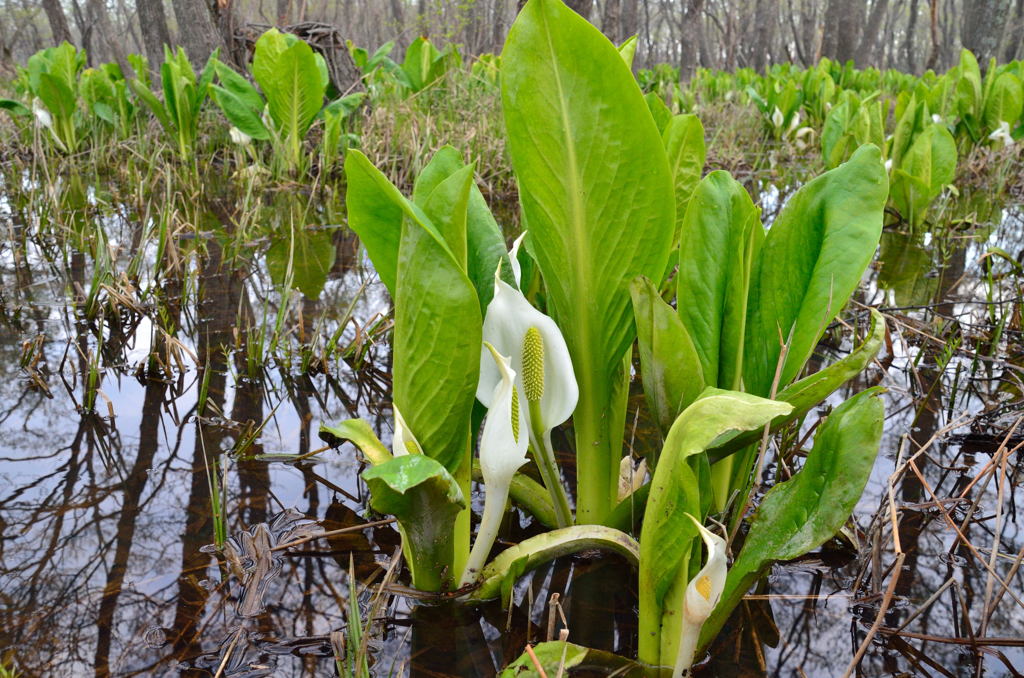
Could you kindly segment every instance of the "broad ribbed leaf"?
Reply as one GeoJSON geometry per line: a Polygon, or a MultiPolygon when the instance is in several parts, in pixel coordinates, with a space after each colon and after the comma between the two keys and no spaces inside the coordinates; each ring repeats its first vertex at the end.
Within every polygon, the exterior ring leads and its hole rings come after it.
{"type": "Polygon", "coordinates": [[[611,383],[635,334],[628,285],[638,274],[659,280],[665,268],[675,219],[671,175],[660,135],[635,80],[616,49],[600,32],[558,0],[529,0],[510,31],[502,57],[502,96],[509,152],[518,182],[521,204],[530,233],[530,252],[539,264],[548,294],[549,310],[565,334],[582,394],[575,419],[579,471],[578,518],[582,523],[600,520],[614,502],[622,436],[600,423],[621,419],[611,406],[611,383]]]}
{"type": "Polygon", "coordinates": [[[248,108],[254,111],[261,115],[265,104],[264,98],[254,86],[242,75],[238,73],[228,66],[218,61],[213,65],[215,73],[223,88],[231,93],[236,97],[248,108]]]}
{"type": "Polygon", "coordinates": [[[706,385],[739,390],[742,365],[744,321],[747,313],[747,296],[752,267],[764,237],[758,211],[745,189],[725,171],[710,172],[698,185],[682,225],[677,282],[677,306],[679,315],[697,350],[706,385]]]}
{"type": "Polygon", "coordinates": [[[901,163],[893,173],[891,192],[893,203],[900,214],[913,226],[923,222],[930,204],[939,196],[944,187],[954,179],[957,162],[956,143],[946,126],[938,124],[929,124],[914,140],[908,151],[904,154],[901,163]]]}
{"type": "Polygon", "coordinates": [[[346,199],[350,227],[359,235],[381,277],[392,294],[395,307],[393,378],[393,398],[426,454],[438,460],[452,473],[459,467],[467,449],[471,415],[478,380],[482,339],[482,315],[475,289],[440,232],[417,206],[407,199],[358,151],[350,151],[346,160],[348,187],[346,199]]]}
{"type": "Polygon", "coordinates": [[[663,138],[675,189],[676,215],[676,231],[673,243],[678,243],[683,222],[686,215],[688,205],[701,178],[706,157],[706,151],[703,126],[696,115],[689,114],[672,116],[663,129],[663,138]]]}
{"type": "Polygon", "coordinates": [[[644,394],[651,412],[663,435],[667,434],[677,416],[698,397],[705,387],[700,360],[693,343],[676,311],[662,299],[656,287],[647,278],[639,278],[632,283],[631,291],[638,336],[638,343],[644,394]]]}
{"type": "Polygon", "coordinates": [[[302,139],[316,115],[322,107],[325,90],[313,51],[309,45],[299,39],[289,44],[284,35],[274,28],[261,35],[256,44],[253,66],[253,76],[266,97],[270,115],[283,138],[302,139]]]}
{"type": "Polygon", "coordinates": [[[986,97],[983,118],[986,129],[991,130],[997,129],[1002,121],[1009,123],[1011,128],[1015,127],[1015,123],[1021,115],[1022,107],[1024,103],[1024,93],[1020,79],[1013,74],[1007,72],[997,76],[992,85],[990,93],[986,97]]]}
{"type": "Polygon", "coordinates": [[[854,396],[835,409],[819,429],[803,468],[789,480],[774,486],[765,496],[754,517],[742,550],[729,572],[721,601],[702,630],[701,645],[709,642],[753,583],[763,575],[773,562],[796,558],[819,546],[839,531],[854,508],[864,489],[878,452],[884,418],[884,405],[880,396],[883,391],[876,387],[854,396]]]}
{"type": "Polygon", "coordinates": [[[748,299],[743,371],[745,391],[766,396],[770,391],[783,342],[790,344],[778,383],[782,388],[799,374],[825,329],[849,298],[874,254],[881,232],[883,210],[888,192],[888,184],[877,146],[866,145],[857,150],[849,161],[806,184],[791,198],[768,232],[753,271],[748,299]]]}
{"type": "Polygon", "coordinates": [[[242,99],[232,91],[216,85],[211,85],[212,97],[231,124],[250,137],[261,140],[266,140],[270,138],[270,134],[263,123],[260,111],[252,108],[242,99]]]}
{"type": "MultiPolygon", "coordinates": [[[[780,390],[774,399],[792,405],[793,409],[789,414],[775,418],[770,426],[773,432],[785,425],[800,418],[823,401],[841,386],[861,373],[876,357],[885,339],[886,325],[883,316],[876,309],[871,309],[871,321],[867,335],[859,346],[846,357],[780,390]]],[[[742,448],[757,442],[762,436],[762,431],[752,431],[719,441],[716,447],[707,453],[711,461],[717,461],[742,448]]]]}
{"type": "MultiPolygon", "coordinates": [[[[510,284],[514,283],[508,263],[504,237],[481,192],[474,182],[470,189],[466,223],[467,273],[476,289],[483,313],[493,296],[494,286],[494,273],[499,261],[504,261],[502,276],[510,284]]],[[[437,151],[429,163],[417,177],[415,182],[413,199],[421,205],[441,182],[464,167],[461,154],[451,146],[445,146],[437,151]]]]}

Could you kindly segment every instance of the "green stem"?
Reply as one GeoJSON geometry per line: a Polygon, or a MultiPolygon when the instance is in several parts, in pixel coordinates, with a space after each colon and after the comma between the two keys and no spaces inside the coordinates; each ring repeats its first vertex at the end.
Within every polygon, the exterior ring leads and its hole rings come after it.
{"type": "Polygon", "coordinates": [[[597,524],[602,522],[614,503],[617,487],[618,457],[613,458],[613,447],[608,438],[606,427],[602,425],[608,410],[605,388],[601,387],[602,394],[597,393],[585,383],[581,383],[578,404],[573,416],[577,461],[577,521],[582,524],[597,524]]]}
{"type": "Polygon", "coordinates": [[[530,423],[530,440],[536,462],[544,484],[550,495],[555,512],[556,520],[558,527],[566,527],[574,523],[571,511],[555,458],[550,439],[550,431],[543,430],[543,422],[539,401],[533,401],[529,403],[530,423]]]}
{"type": "Polygon", "coordinates": [[[448,574],[450,579],[454,579],[457,574],[462,573],[465,568],[470,552],[472,509],[471,505],[472,453],[471,442],[467,436],[465,455],[461,464],[454,474],[455,479],[459,486],[466,501],[465,507],[460,510],[456,517],[454,525],[452,572],[448,574]]]}

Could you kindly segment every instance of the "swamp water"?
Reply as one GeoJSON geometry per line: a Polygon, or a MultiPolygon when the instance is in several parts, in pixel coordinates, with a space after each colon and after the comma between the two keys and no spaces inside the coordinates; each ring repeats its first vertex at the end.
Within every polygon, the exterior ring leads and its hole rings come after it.
{"type": "MultiPolygon", "coordinates": [[[[257,676],[334,675],[334,656],[356,607],[373,675],[488,676],[565,624],[574,643],[635,655],[635,579],[620,558],[598,554],[562,559],[520,580],[509,611],[496,602],[479,608],[420,602],[404,589],[397,530],[368,513],[354,448],[328,449],[317,436],[318,425],[361,416],[390,442],[388,298],[344,223],[337,193],[209,198],[210,192],[163,189],[159,199],[80,178],[63,179],[46,189],[10,174],[0,189],[0,366],[0,650],[27,676],[183,675],[257,676]]],[[[857,661],[856,676],[1002,676],[1024,671],[1024,540],[1016,509],[1024,498],[1019,447],[1024,446],[1024,338],[1020,311],[1024,214],[1013,207],[994,211],[994,226],[915,237],[889,231],[854,303],[820,349],[830,360],[853,347],[850,325],[866,327],[865,305],[878,305],[888,316],[892,339],[874,367],[829,400],[833,404],[871,384],[887,386],[885,436],[871,479],[847,533],[797,562],[779,567],[748,599],[698,675],[840,676],[857,661]]],[[[642,453],[651,436],[639,395],[632,400],[633,450],[642,453]]],[[[516,542],[536,530],[523,515],[510,513],[501,538],[516,542]]],[[[766,213],[773,213],[785,196],[764,192],[766,213]]],[[[765,474],[784,477],[788,467],[771,464],[765,474]]],[[[565,457],[570,435],[555,441],[565,457]]]]}

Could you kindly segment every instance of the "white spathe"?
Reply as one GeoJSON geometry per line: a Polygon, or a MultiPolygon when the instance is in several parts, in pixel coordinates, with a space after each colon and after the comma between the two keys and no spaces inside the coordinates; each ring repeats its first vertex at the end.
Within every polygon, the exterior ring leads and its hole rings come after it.
{"type": "Polygon", "coordinates": [[[480,465],[485,484],[489,488],[496,484],[508,485],[516,471],[527,462],[528,439],[524,406],[513,407],[516,372],[511,369],[510,359],[499,353],[492,344],[486,343],[485,347],[497,367],[501,377],[493,390],[490,408],[484,423],[480,444],[480,465]],[[518,418],[514,426],[513,419],[518,418]]]}
{"type": "MultiPolygon", "coordinates": [[[[498,271],[495,276],[495,294],[487,309],[483,325],[483,339],[494,347],[502,356],[509,356],[521,407],[529,423],[528,407],[523,379],[523,363],[524,341],[529,330],[534,327],[539,334],[543,345],[543,393],[540,398],[539,409],[543,421],[538,423],[547,431],[565,421],[572,415],[578,400],[578,388],[567,346],[560,330],[552,319],[534,308],[520,291],[501,280],[498,271]]],[[[488,408],[492,407],[495,388],[501,380],[501,371],[486,348],[482,352],[477,397],[488,408]]]]}
{"type": "Polygon", "coordinates": [[[1000,121],[998,128],[991,133],[988,137],[989,140],[1002,142],[1002,147],[1007,148],[1014,145],[1015,141],[1011,135],[1009,123],[1006,121],[1000,121]]]}
{"type": "Polygon", "coordinates": [[[704,566],[688,584],[684,596],[682,634],[673,671],[673,678],[680,678],[687,675],[693,662],[701,628],[718,603],[724,590],[727,573],[726,540],[708,530],[693,515],[687,514],[697,527],[708,551],[708,557],[704,566]]]}
{"type": "Polygon", "coordinates": [[[402,456],[411,453],[422,453],[422,449],[400,412],[396,404],[392,405],[394,417],[394,429],[392,441],[392,451],[394,456],[402,456]]]}
{"type": "Polygon", "coordinates": [[[485,486],[484,509],[477,535],[465,567],[460,578],[460,587],[469,585],[475,581],[485,564],[498,532],[507,501],[511,482],[517,470],[527,462],[528,438],[523,407],[519,406],[515,388],[516,373],[511,368],[509,358],[501,354],[490,344],[485,341],[485,348],[501,376],[493,390],[480,441],[480,464],[485,486]]]}

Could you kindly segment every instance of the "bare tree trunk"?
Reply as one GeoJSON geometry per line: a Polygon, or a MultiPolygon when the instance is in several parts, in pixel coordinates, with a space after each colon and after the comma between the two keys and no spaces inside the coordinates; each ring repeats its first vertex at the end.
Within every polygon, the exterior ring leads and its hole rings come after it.
{"type": "Polygon", "coordinates": [[[180,39],[190,59],[193,63],[201,66],[215,50],[219,48],[223,51],[226,46],[222,37],[218,30],[214,17],[204,0],[171,0],[180,30],[180,39]]]}
{"type": "Polygon", "coordinates": [[[697,47],[700,43],[701,27],[701,16],[704,0],[685,0],[685,12],[682,18],[682,25],[680,51],[680,76],[683,81],[689,81],[695,73],[697,64],[697,47]]]}
{"type": "Polygon", "coordinates": [[[872,65],[877,65],[875,58],[875,52],[879,41],[882,24],[888,10],[888,0],[876,0],[868,16],[866,25],[857,50],[856,57],[857,65],[863,68],[872,65]]]}
{"type": "Polygon", "coordinates": [[[938,24],[938,0],[929,0],[930,35],[931,45],[929,56],[924,66],[925,70],[934,69],[938,61],[939,55],[941,48],[939,39],[938,24]]]}
{"type": "Polygon", "coordinates": [[[855,58],[861,28],[863,27],[865,6],[862,1],[838,0],[828,0],[825,16],[822,55],[843,63],[855,58]]]}
{"type": "Polygon", "coordinates": [[[915,72],[916,68],[914,56],[914,35],[916,26],[918,11],[918,0],[911,0],[908,24],[904,43],[905,65],[907,72],[915,72]]]}
{"type": "Polygon", "coordinates": [[[592,0],[566,0],[566,5],[583,17],[589,20],[593,2],[592,0]]]}
{"type": "MultiPolygon", "coordinates": [[[[153,73],[157,73],[163,58],[163,46],[171,43],[170,36],[162,0],[136,0],[136,6],[150,69],[153,73]]],[[[143,74],[135,74],[139,77],[143,74]]]]}
{"type": "Polygon", "coordinates": [[[623,39],[621,32],[621,11],[620,0],[605,0],[604,9],[602,14],[601,29],[605,36],[615,44],[619,44],[623,39]]]}
{"type": "Polygon", "coordinates": [[[1007,62],[1020,58],[1021,48],[1024,47],[1024,0],[1016,0],[1013,20],[1007,24],[1007,39],[1005,43],[1002,61],[1007,62]]]}
{"type": "Polygon", "coordinates": [[[759,72],[764,70],[769,61],[774,37],[776,19],[778,15],[778,0],[757,0],[754,17],[755,31],[755,36],[752,42],[753,50],[750,66],[759,72]]]}
{"type": "Polygon", "coordinates": [[[290,0],[277,0],[276,5],[277,14],[276,21],[277,25],[282,27],[289,25],[290,10],[291,4],[290,0]]]}
{"type": "Polygon", "coordinates": [[[51,28],[54,44],[59,44],[65,41],[72,42],[72,35],[64,12],[58,0],[42,0],[42,4],[51,28]]]}
{"type": "Polygon", "coordinates": [[[620,0],[620,19],[621,39],[624,40],[637,34],[639,41],[639,0],[620,0]]]}
{"type": "Polygon", "coordinates": [[[964,47],[972,51],[981,65],[985,69],[990,58],[997,56],[1000,40],[1009,12],[1010,4],[1009,0],[972,0],[964,3],[963,18],[961,33],[961,41],[964,47]]]}

